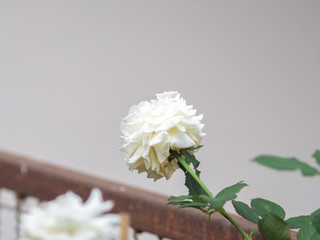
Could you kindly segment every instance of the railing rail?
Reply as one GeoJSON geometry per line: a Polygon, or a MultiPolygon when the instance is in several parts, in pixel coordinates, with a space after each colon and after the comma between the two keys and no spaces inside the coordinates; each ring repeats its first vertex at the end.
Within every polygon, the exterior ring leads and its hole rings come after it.
{"type": "MultiPolygon", "coordinates": [[[[21,196],[32,196],[42,200],[52,200],[57,196],[71,190],[85,199],[89,196],[92,188],[97,187],[102,191],[105,199],[111,199],[115,201],[115,205],[114,212],[124,212],[130,214],[131,226],[138,231],[146,231],[158,235],[159,238],[164,237],[179,240],[191,240],[206,239],[219,240],[223,239],[228,240],[242,240],[243,238],[230,223],[221,216],[217,214],[211,217],[211,224],[208,220],[208,216],[203,215],[201,212],[194,209],[177,209],[176,207],[167,205],[167,197],[149,192],[136,188],[69,170],[47,164],[5,152],[0,151],[0,187],[11,189],[21,196]]],[[[257,228],[257,226],[238,216],[233,216],[236,220],[245,230],[249,232],[257,228]]],[[[254,239],[258,240],[263,238],[258,235],[254,239]]],[[[292,239],[296,239],[293,234],[292,239]]]]}

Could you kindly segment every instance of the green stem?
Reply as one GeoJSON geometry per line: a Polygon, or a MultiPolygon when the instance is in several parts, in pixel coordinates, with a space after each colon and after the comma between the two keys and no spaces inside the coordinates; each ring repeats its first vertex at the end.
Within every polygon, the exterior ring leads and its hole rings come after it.
{"type": "Polygon", "coordinates": [[[175,150],[173,153],[174,156],[179,162],[191,175],[198,183],[207,194],[212,198],[214,198],[214,196],[213,195],[205,185],[196,174],[182,158],[175,150]]]}
{"type": "Polygon", "coordinates": [[[229,222],[233,224],[240,233],[244,236],[246,240],[252,240],[252,237],[248,235],[234,219],[226,212],[224,208],[222,208],[218,210],[220,214],[226,218],[226,219],[230,221],[229,222]]]}
{"type": "MultiPolygon", "coordinates": [[[[189,166],[185,161],[176,151],[172,151],[173,156],[174,156],[185,169],[185,170],[189,172],[190,174],[197,182],[208,195],[210,197],[214,200],[214,196],[213,195],[206,186],[200,179],[197,175],[189,166]]],[[[234,219],[226,212],[224,208],[220,208],[216,210],[223,216],[232,224],[234,225],[239,232],[243,235],[246,240],[252,240],[252,237],[249,236],[234,219]]]]}

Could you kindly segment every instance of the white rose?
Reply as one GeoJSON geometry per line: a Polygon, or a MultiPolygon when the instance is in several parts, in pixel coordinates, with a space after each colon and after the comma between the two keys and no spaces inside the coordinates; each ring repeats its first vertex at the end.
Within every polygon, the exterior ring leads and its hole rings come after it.
{"type": "Polygon", "coordinates": [[[139,173],[143,172],[147,172],[147,176],[156,180],[162,177],[170,178],[175,170],[179,168],[178,164],[176,159],[169,159],[170,149],[177,150],[183,149],[199,145],[201,138],[205,135],[202,131],[204,125],[200,123],[203,117],[202,115],[196,116],[196,110],[191,106],[186,105],[185,100],[181,98],[179,93],[171,91],[162,93],[156,95],[157,99],[150,102],[144,101],[130,108],[128,116],[122,119],[121,124],[122,138],[122,145],[121,149],[127,154],[125,159],[130,170],[137,169],[139,173]]]}
{"type": "Polygon", "coordinates": [[[103,202],[101,191],[97,189],[93,189],[89,198],[84,204],[81,198],[77,195],[71,192],[67,192],[67,193],[58,197],[52,201],[44,203],[34,208],[27,214],[22,215],[21,224],[21,231],[22,239],[27,240],[110,240],[114,240],[119,238],[120,231],[119,228],[120,216],[115,214],[103,214],[107,211],[111,211],[114,202],[110,201],[103,202]]]}

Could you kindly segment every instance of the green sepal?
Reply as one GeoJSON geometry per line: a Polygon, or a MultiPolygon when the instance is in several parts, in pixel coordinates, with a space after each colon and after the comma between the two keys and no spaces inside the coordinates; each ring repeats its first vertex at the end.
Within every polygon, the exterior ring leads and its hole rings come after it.
{"type": "Polygon", "coordinates": [[[199,146],[187,148],[186,150],[188,150],[193,151],[201,148],[205,145],[197,145],[199,146]]]}
{"type": "Polygon", "coordinates": [[[236,195],[243,187],[248,186],[248,185],[242,182],[240,182],[225,188],[218,193],[214,199],[211,198],[207,196],[201,195],[200,194],[200,198],[202,198],[216,208],[218,208],[223,207],[226,202],[234,199],[238,196],[236,195]]]}
{"type": "Polygon", "coordinates": [[[271,213],[267,213],[258,223],[259,230],[264,240],[289,240],[290,238],[290,233],[289,228],[287,223],[277,216],[271,213]]]}
{"type": "MultiPolygon", "coordinates": [[[[203,189],[201,186],[192,176],[178,160],[178,164],[180,168],[184,171],[185,175],[185,186],[188,188],[189,192],[188,194],[192,196],[201,195],[207,195],[207,194],[203,189]]],[[[197,166],[198,167],[200,162],[191,154],[185,149],[180,150],[182,156],[183,154],[185,158],[184,160],[187,164],[190,163],[194,166],[196,175],[199,177],[200,173],[201,172],[197,170],[197,166]]],[[[179,153],[177,151],[171,150],[170,153],[170,157],[175,158],[179,157],[179,153]]]]}
{"type": "Polygon", "coordinates": [[[189,195],[195,196],[196,195],[204,195],[208,196],[207,194],[200,185],[192,176],[189,172],[185,172],[185,184],[189,191],[189,195]]]}
{"type": "Polygon", "coordinates": [[[238,201],[232,200],[232,203],[236,211],[239,215],[252,222],[257,223],[258,223],[260,219],[258,215],[257,215],[253,209],[252,209],[246,204],[242,202],[238,201]]]}
{"type": "Polygon", "coordinates": [[[285,215],[285,212],[283,208],[279,205],[275,203],[265,199],[261,198],[256,198],[251,200],[251,206],[252,208],[259,216],[264,217],[266,214],[271,213],[277,216],[282,219],[284,219],[285,215]]]}
{"type": "Polygon", "coordinates": [[[194,169],[197,170],[198,167],[200,163],[196,158],[194,155],[189,153],[188,150],[184,149],[183,148],[180,152],[184,157],[185,155],[185,162],[189,164],[191,163],[192,164],[194,169]]]}

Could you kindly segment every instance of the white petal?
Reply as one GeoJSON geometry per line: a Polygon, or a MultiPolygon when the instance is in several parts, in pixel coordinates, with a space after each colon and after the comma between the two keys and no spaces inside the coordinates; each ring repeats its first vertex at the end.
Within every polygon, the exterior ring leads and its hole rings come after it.
{"type": "Polygon", "coordinates": [[[150,158],[151,166],[148,166],[146,164],[146,168],[149,169],[151,167],[152,171],[153,170],[159,169],[159,161],[155,151],[153,147],[151,147],[149,156],[150,158]]]}
{"type": "Polygon", "coordinates": [[[183,126],[179,124],[176,126],[179,131],[182,132],[186,132],[186,128],[183,126]]]}
{"type": "Polygon", "coordinates": [[[191,147],[197,144],[191,139],[187,133],[178,132],[174,132],[171,137],[172,145],[175,148],[182,149],[191,147]]]}
{"type": "Polygon", "coordinates": [[[85,210],[92,212],[90,213],[94,215],[92,216],[96,216],[108,211],[109,211],[113,208],[114,204],[112,201],[108,201],[104,202],[103,199],[102,193],[99,189],[95,188],[94,188],[91,193],[88,199],[84,205],[87,209],[85,210]]]}
{"type": "Polygon", "coordinates": [[[181,118],[182,117],[175,117],[173,118],[172,118],[163,122],[157,129],[157,131],[165,131],[169,130],[173,128],[180,122],[181,118]]]}
{"type": "Polygon", "coordinates": [[[154,146],[155,151],[157,155],[159,162],[161,163],[166,160],[169,156],[170,155],[169,151],[170,146],[169,142],[165,141],[167,142],[162,142],[154,146]]]}
{"type": "Polygon", "coordinates": [[[131,164],[135,162],[140,158],[141,158],[143,153],[144,153],[144,147],[140,146],[142,147],[139,147],[132,157],[128,159],[128,163],[131,164]]]}
{"type": "Polygon", "coordinates": [[[168,98],[180,98],[180,94],[176,91],[170,91],[168,92],[166,91],[160,94],[156,94],[157,99],[160,101],[160,100],[164,100],[168,98]]]}
{"type": "Polygon", "coordinates": [[[168,134],[167,132],[163,131],[156,133],[151,139],[149,143],[149,146],[153,146],[162,142],[168,134]]]}

